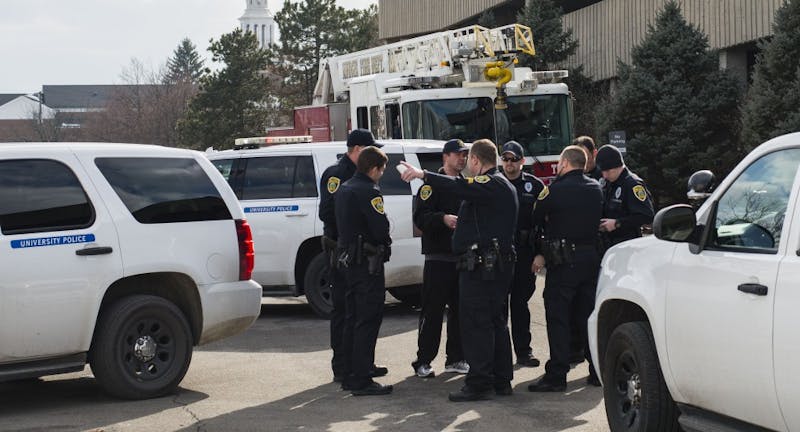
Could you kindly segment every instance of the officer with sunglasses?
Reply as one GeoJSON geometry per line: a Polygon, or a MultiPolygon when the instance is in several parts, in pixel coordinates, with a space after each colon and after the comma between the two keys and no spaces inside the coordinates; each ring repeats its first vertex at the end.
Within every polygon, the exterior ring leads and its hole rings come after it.
{"type": "Polygon", "coordinates": [[[531,345],[532,339],[530,328],[530,312],[528,303],[535,290],[535,276],[532,272],[536,231],[532,216],[535,202],[540,193],[545,187],[542,181],[533,175],[522,171],[524,163],[523,148],[517,141],[509,141],[502,146],[501,157],[503,173],[516,189],[519,205],[515,243],[517,255],[510,295],[511,336],[516,357],[517,365],[524,367],[538,367],[541,363],[533,354],[531,345]]]}

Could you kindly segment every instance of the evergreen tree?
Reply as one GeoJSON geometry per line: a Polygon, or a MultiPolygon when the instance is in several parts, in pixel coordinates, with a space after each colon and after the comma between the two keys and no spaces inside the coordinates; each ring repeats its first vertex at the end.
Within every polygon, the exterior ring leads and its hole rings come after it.
{"type": "Polygon", "coordinates": [[[213,72],[207,71],[200,79],[200,92],[191,102],[187,114],[179,123],[181,141],[184,146],[201,149],[211,146],[218,148],[231,148],[235,138],[242,137],[263,135],[265,126],[272,111],[268,80],[263,72],[267,63],[267,52],[260,49],[254,34],[237,29],[230,33],[222,35],[218,41],[212,40],[209,50],[212,54],[212,62],[224,65],[218,70],[213,72]]]}
{"type": "Polygon", "coordinates": [[[305,0],[298,2],[285,1],[283,7],[275,16],[281,35],[280,45],[270,47],[271,69],[276,75],[285,77],[282,88],[284,92],[282,100],[293,105],[311,104],[318,75],[319,63],[322,58],[360,50],[376,45],[378,38],[377,9],[374,5],[365,10],[346,10],[336,5],[334,0],[305,0]]]}
{"type": "Polygon", "coordinates": [[[650,26],[644,40],[632,50],[632,64],[618,63],[619,84],[614,96],[605,110],[607,114],[602,129],[604,133],[613,130],[625,130],[629,141],[626,163],[644,179],[659,206],[685,201],[685,185],[688,178],[695,170],[713,168],[717,175],[725,175],[740,156],[736,150],[739,104],[741,97],[741,87],[734,77],[718,68],[718,55],[709,49],[708,37],[685,20],[677,3],[671,0],[658,15],[654,25],[650,26]]]}
{"type": "Polygon", "coordinates": [[[204,63],[197,52],[194,44],[188,38],[184,38],[179,45],[174,51],[172,56],[167,61],[167,69],[164,81],[168,84],[172,84],[180,82],[186,82],[197,83],[203,72],[204,67],[204,63]]]}
{"type": "Polygon", "coordinates": [[[776,14],[774,26],[774,35],[771,40],[760,44],[762,52],[758,57],[751,88],[743,112],[743,143],[746,151],[771,138],[787,133],[800,131],[800,59],[800,0],[788,0],[776,14]]]}
{"type": "Polygon", "coordinates": [[[482,13],[478,20],[478,25],[488,28],[493,28],[497,27],[496,17],[494,13],[490,8],[482,13]]]}
{"type": "Polygon", "coordinates": [[[554,0],[529,0],[517,15],[517,22],[531,28],[533,35],[536,51],[536,55],[532,57],[526,56],[520,59],[520,65],[530,67],[534,70],[548,70],[553,69],[567,60],[577,50],[578,42],[574,39],[572,29],[564,30],[561,18],[563,13],[561,8],[555,4],[554,0]]]}

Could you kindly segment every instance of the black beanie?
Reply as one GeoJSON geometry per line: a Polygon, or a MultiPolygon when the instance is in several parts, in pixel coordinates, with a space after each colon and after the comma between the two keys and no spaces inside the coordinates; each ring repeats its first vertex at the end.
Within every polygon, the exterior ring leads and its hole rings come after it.
{"type": "Polygon", "coordinates": [[[603,145],[598,151],[595,160],[596,165],[603,171],[616,168],[623,166],[623,158],[618,148],[612,145],[603,145]]]}

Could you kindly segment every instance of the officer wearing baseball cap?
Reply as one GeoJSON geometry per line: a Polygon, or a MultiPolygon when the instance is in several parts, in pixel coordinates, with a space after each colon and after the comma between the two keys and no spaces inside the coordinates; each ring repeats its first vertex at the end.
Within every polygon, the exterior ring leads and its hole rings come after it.
{"type": "MultiPolygon", "coordinates": [[[[322,248],[328,259],[329,279],[331,286],[331,294],[333,306],[331,313],[331,347],[333,351],[333,356],[331,361],[335,382],[342,382],[345,377],[350,374],[350,353],[345,350],[343,339],[346,325],[345,320],[345,296],[346,284],[343,273],[336,268],[337,247],[338,233],[335,212],[335,200],[336,194],[342,184],[351,178],[356,173],[356,163],[362,150],[370,146],[383,147],[376,142],[371,132],[365,129],[356,129],[350,133],[347,139],[347,152],[337,163],[327,168],[321,176],[320,185],[321,196],[319,208],[319,217],[323,224],[322,248]]],[[[375,377],[385,375],[389,371],[384,367],[376,367],[373,373],[375,377]]]]}
{"type": "Polygon", "coordinates": [[[523,367],[539,367],[540,361],[534,357],[531,345],[532,339],[530,329],[530,311],[528,303],[535,290],[535,276],[532,272],[532,263],[535,255],[534,246],[537,231],[532,218],[534,206],[538,196],[545,187],[544,183],[533,175],[522,171],[524,160],[523,148],[517,141],[510,141],[502,145],[501,154],[503,173],[516,189],[519,205],[515,238],[515,246],[517,254],[510,296],[511,336],[517,364],[523,367]]]}
{"type": "Polygon", "coordinates": [[[625,240],[641,237],[641,229],[643,225],[651,224],[654,216],[654,208],[651,195],[642,179],[628,170],[624,163],[623,157],[618,148],[612,145],[605,145],[598,150],[596,163],[602,172],[605,181],[604,188],[604,194],[605,204],[599,230],[605,234],[608,248],[625,240]]]}
{"type": "MultiPolygon", "coordinates": [[[[417,359],[411,364],[417,376],[424,378],[434,377],[435,373],[431,364],[439,351],[444,312],[447,308],[447,323],[445,373],[459,373],[466,374],[469,370],[469,366],[464,359],[459,322],[459,284],[456,266],[457,256],[453,253],[452,244],[453,234],[458,220],[457,216],[462,200],[454,194],[445,192],[425,181],[414,200],[413,220],[416,227],[422,231],[422,252],[425,256],[421,302],[421,310],[419,319],[417,359]]],[[[462,177],[461,173],[466,164],[468,149],[460,139],[454,139],[446,142],[443,147],[442,156],[443,166],[438,170],[439,174],[455,177],[462,177]]]]}

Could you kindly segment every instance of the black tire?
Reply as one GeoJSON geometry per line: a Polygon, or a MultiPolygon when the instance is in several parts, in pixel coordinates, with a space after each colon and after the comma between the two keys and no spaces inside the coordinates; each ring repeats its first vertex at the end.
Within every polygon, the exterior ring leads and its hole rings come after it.
{"type": "Polygon", "coordinates": [[[611,432],[670,432],[680,430],[678,423],[678,409],[669,392],[664,381],[650,327],[647,322],[629,322],[619,326],[614,330],[609,339],[602,371],[605,406],[611,432]]]}
{"type": "Polygon", "coordinates": [[[90,364],[97,381],[109,395],[126,399],[147,399],[173,393],[187,372],[191,359],[193,347],[193,337],[188,323],[182,312],[172,303],[160,297],[145,295],[136,295],[122,298],[101,312],[96,328],[90,356],[90,364]],[[137,351],[137,345],[146,352],[137,351]]]}
{"type": "Polygon", "coordinates": [[[325,253],[321,253],[312,259],[307,268],[304,277],[304,289],[307,302],[315,313],[322,318],[327,319],[331,319],[333,308],[332,293],[331,282],[329,278],[329,266],[328,257],[325,253]]]}
{"type": "Polygon", "coordinates": [[[412,285],[410,286],[405,286],[390,288],[387,289],[393,297],[409,307],[417,307],[421,306],[421,285],[412,285]]]}

